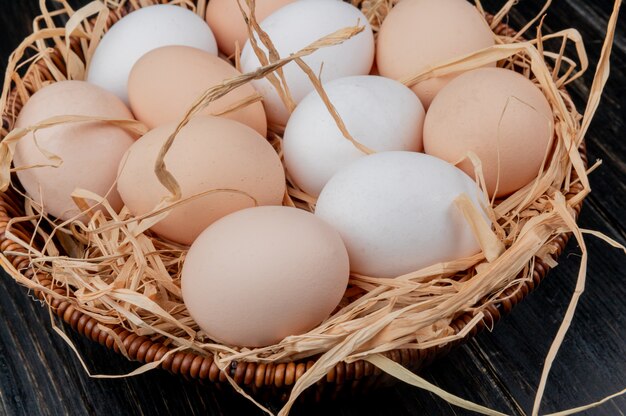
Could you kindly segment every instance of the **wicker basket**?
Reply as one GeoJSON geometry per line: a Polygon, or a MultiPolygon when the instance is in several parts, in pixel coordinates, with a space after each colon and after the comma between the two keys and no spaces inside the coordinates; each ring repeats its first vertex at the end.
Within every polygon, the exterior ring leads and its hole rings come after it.
{"type": "MultiPolygon", "coordinates": [[[[394,350],[383,354],[413,371],[417,371],[459,344],[465,342],[483,329],[490,328],[539,284],[551,268],[539,258],[535,258],[534,264],[533,279],[512,287],[496,299],[484,300],[480,308],[486,317],[464,338],[441,347],[420,350],[414,349],[394,350]]],[[[315,356],[305,360],[268,365],[249,362],[234,363],[230,368],[230,376],[241,386],[256,395],[285,400],[292,386],[315,361],[315,356]]],[[[324,397],[333,397],[342,392],[358,393],[387,383],[393,379],[368,362],[359,361],[351,363],[340,363],[306,393],[318,400],[324,397]]],[[[116,351],[121,352],[113,336],[99,329],[97,321],[74,308],[70,302],[57,299],[37,291],[36,296],[49,304],[54,313],[81,335],[116,351]]],[[[186,378],[215,383],[224,383],[227,379],[210,356],[202,356],[192,352],[179,352],[170,354],[160,367],[186,378]]],[[[133,360],[145,363],[159,361],[172,347],[128,331],[121,327],[111,327],[113,331],[122,342],[128,356],[133,360]]],[[[0,194],[0,248],[4,251],[27,253],[23,247],[6,238],[5,231],[8,223],[11,219],[24,216],[24,200],[16,191],[10,190],[0,194]]],[[[28,258],[8,255],[6,259],[10,262],[13,269],[20,271],[28,278],[65,296],[69,288],[55,287],[50,276],[45,274],[35,274],[28,266],[28,258]]],[[[24,80],[30,95],[38,89],[42,80],[52,80],[53,76],[43,62],[39,61],[29,67],[24,80]]],[[[457,317],[451,326],[458,334],[473,319],[474,315],[467,313],[457,317]]],[[[562,234],[551,242],[555,260],[566,245],[569,235],[562,234]]],[[[32,237],[33,229],[20,223],[12,231],[27,242],[32,237]]],[[[23,104],[17,91],[13,89],[6,107],[19,111],[23,104]]],[[[128,2],[125,8],[110,15],[107,25],[111,25],[134,7],[128,2]]],[[[13,128],[11,116],[6,111],[3,115],[2,138],[13,128]]],[[[61,71],[65,71],[61,54],[56,48],[50,54],[50,58],[61,71]]],[[[581,192],[583,186],[578,183],[573,185],[566,196],[568,200],[581,192]]],[[[508,26],[501,24],[495,29],[495,33],[511,35],[515,33],[508,26]]],[[[82,57],[78,39],[72,39],[73,50],[82,57]]],[[[582,157],[586,164],[584,148],[581,148],[582,157]]],[[[580,212],[581,204],[575,207],[576,213],[580,212]]],[[[11,273],[10,268],[3,264],[4,268],[11,273]]]]}

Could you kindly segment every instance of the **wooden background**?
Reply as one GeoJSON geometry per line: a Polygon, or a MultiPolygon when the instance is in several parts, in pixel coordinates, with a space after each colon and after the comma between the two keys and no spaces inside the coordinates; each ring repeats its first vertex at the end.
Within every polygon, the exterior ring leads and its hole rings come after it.
{"type": "MultiPolygon", "coordinates": [[[[73,352],[51,328],[48,310],[33,300],[3,272],[0,281],[0,415],[154,415],[158,414],[219,415],[262,414],[254,406],[228,392],[186,381],[160,370],[136,377],[123,379],[92,379],[85,372],[73,352]]],[[[576,244],[570,243],[557,268],[544,283],[490,333],[484,333],[430,367],[423,374],[427,379],[454,394],[512,415],[520,415],[530,411],[546,353],[561,321],[574,288],[580,257],[576,244]]],[[[542,414],[570,408],[596,401],[626,387],[626,316],[625,255],[590,236],[587,241],[590,256],[586,289],[568,335],[554,365],[542,408],[542,414]]],[[[604,165],[590,177],[594,192],[586,201],[580,221],[582,227],[601,231],[626,245],[626,162],[626,130],[624,126],[626,101],[626,35],[624,29],[626,18],[621,16],[612,61],[612,73],[598,113],[587,137],[590,160],[603,159],[604,165]]],[[[399,385],[364,396],[317,404],[298,404],[292,414],[361,415],[462,415],[467,413],[413,387],[399,385]]],[[[608,17],[612,8],[612,0],[555,0],[544,24],[547,33],[573,26],[583,34],[591,62],[597,62],[608,17]]],[[[31,30],[31,21],[38,13],[38,0],[0,0],[0,67],[5,68],[7,56],[31,30]]],[[[100,346],[79,338],[66,329],[93,374],[120,374],[131,371],[136,365],[100,346]]],[[[543,2],[524,0],[511,13],[509,23],[517,29],[538,12],[543,2]]],[[[621,397],[586,413],[593,415],[625,415],[626,397],[621,397]]],[[[594,68],[570,89],[579,109],[583,109],[594,68]]],[[[502,1],[482,1],[488,10],[495,10],[502,1]]],[[[78,6],[89,1],[73,1],[78,6]]]]}

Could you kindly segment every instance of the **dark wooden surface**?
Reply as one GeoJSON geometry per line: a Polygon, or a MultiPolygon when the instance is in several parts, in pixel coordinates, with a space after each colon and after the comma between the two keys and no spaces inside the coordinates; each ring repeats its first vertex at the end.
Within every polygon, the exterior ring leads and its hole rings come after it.
{"type": "MultiPolygon", "coordinates": [[[[3,273],[0,279],[0,415],[159,415],[163,414],[214,415],[262,414],[254,406],[228,392],[186,381],[159,370],[133,378],[106,380],[89,378],[72,351],[51,328],[48,310],[32,300],[25,291],[3,273]]],[[[513,415],[529,413],[546,354],[563,316],[574,287],[580,256],[575,243],[570,243],[560,265],[539,288],[489,333],[484,333],[433,365],[423,373],[428,380],[459,396],[513,415]]],[[[587,243],[590,255],[587,286],[570,330],[554,365],[542,408],[544,414],[593,402],[626,387],[626,256],[589,236],[587,243]]],[[[591,178],[594,191],[587,201],[579,221],[582,227],[601,231],[626,244],[626,129],[624,125],[626,101],[626,18],[621,17],[615,44],[611,77],[601,105],[587,138],[590,160],[602,159],[605,163],[591,178]]],[[[367,415],[448,415],[469,414],[415,388],[400,385],[365,396],[317,404],[298,404],[292,414],[367,415]]],[[[591,62],[597,62],[607,21],[612,5],[612,0],[555,0],[545,23],[546,32],[574,26],[583,34],[591,62]]],[[[0,0],[0,67],[4,69],[9,52],[31,31],[31,21],[38,11],[38,0],[0,0]]],[[[136,365],[100,346],[83,340],[66,329],[93,374],[119,374],[131,371],[136,365]]],[[[511,14],[509,24],[518,28],[539,10],[541,1],[521,1],[511,14]]],[[[626,396],[585,413],[593,415],[625,415],[626,396]]],[[[583,108],[592,76],[592,70],[570,89],[579,109],[583,108]]],[[[482,1],[488,9],[494,10],[502,1],[482,1]]],[[[72,2],[85,5],[87,0],[72,2]]]]}

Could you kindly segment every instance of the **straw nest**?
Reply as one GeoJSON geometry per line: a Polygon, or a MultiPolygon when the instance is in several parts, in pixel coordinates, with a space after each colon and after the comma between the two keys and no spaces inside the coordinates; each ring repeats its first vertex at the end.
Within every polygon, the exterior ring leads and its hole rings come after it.
{"type": "MultiPolygon", "coordinates": [[[[131,358],[150,362],[137,373],[159,366],[197,378],[228,381],[244,395],[238,384],[294,384],[283,413],[306,388],[352,363],[365,363],[364,374],[382,370],[408,382],[432,390],[453,403],[479,411],[491,412],[439,391],[386,357],[407,363],[423,360],[486,326],[524,296],[551,266],[565,242],[564,234],[573,232],[587,256],[575,219],[581,203],[590,190],[585,159],[580,149],[608,73],[608,59],[616,15],[612,19],[585,116],[579,114],[564,89],[589,67],[579,32],[571,29],[548,35],[541,34],[541,14],[516,34],[501,23],[515,2],[509,1],[489,21],[497,39],[497,46],[443,63],[402,81],[407,85],[453,72],[477,68],[492,62],[520,72],[535,82],[550,102],[554,115],[555,141],[537,180],[503,200],[489,201],[493,229],[474,227],[483,249],[480,255],[430,267],[395,279],[383,279],[354,275],[339,309],[321,325],[305,334],[291,336],[267,348],[243,349],[211,342],[191,319],[181,299],[180,274],[187,248],[167,242],[146,231],[181,200],[178,184],[163,164],[154,172],[172,194],[149,214],[137,219],[125,209],[115,213],[103,197],[77,188],[73,196],[79,208],[97,204],[103,211],[89,214],[90,222],[68,221],[62,223],[46,215],[44,207],[24,194],[13,174],[19,167],[11,165],[15,143],[28,132],[59,124],[86,121],[86,117],[56,117],[26,129],[12,130],[18,112],[33,93],[49,83],[67,79],[83,79],[92,54],[106,29],[130,10],[160,2],[141,0],[94,2],[75,12],[65,0],[58,0],[53,11],[42,1],[42,15],[34,20],[34,31],[11,56],[0,101],[3,119],[0,158],[2,264],[17,281],[32,290],[58,314],[83,333],[131,358]],[[576,57],[564,57],[565,44],[573,44],[576,57]],[[554,52],[547,49],[547,42],[558,47],[554,52]],[[272,368],[271,381],[263,378],[272,368]]],[[[289,57],[274,55],[271,40],[264,36],[252,14],[248,16],[249,26],[270,50],[261,69],[229,80],[205,92],[181,122],[180,128],[201,108],[235,88],[265,75],[272,80],[286,103],[290,103],[289,91],[283,87],[280,68],[293,61],[308,73],[318,92],[325,97],[321,84],[301,58],[329,45],[340,43],[363,30],[357,26],[331,34],[289,57]]],[[[364,11],[376,31],[395,0],[351,0],[364,11]]],[[[313,211],[315,200],[290,183],[283,203],[313,211]]],[[[130,120],[103,120],[142,134],[146,126],[130,120]]],[[[172,2],[204,14],[207,1],[177,0],[172,2]]],[[[326,103],[348,141],[368,153],[345,128],[327,99],[326,103]]],[[[268,138],[281,155],[280,128],[274,127],[268,138]]],[[[470,222],[474,212],[461,198],[459,205],[470,222]]],[[[550,353],[553,358],[566,329],[565,324],[550,353]]],[[[161,151],[162,160],[175,137],[175,133],[161,151]]],[[[478,174],[481,178],[480,161],[470,155],[478,174]]],[[[547,377],[547,367],[539,390],[538,403],[547,377]]],[[[582,268],[579,282],[585,282],[582,268]]]]}

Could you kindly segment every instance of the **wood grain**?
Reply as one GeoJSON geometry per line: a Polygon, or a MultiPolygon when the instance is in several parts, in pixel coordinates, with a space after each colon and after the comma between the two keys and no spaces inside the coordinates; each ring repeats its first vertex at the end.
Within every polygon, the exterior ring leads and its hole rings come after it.
{"type": "MultiPolygon", "coordinates": [[[[0,359],[0,415],[157,415],[174,414],[197,415],[262,415],[255,407],[228,391],[189,382],[161,371],[126,379],[92,379],[86,374],[73,352],[51,328],[48,310],[33,300],[4,273],[0,280],[0,359]]],[[[425,370],[424,375],[428,380],[457,395],[513,415],[520,415],[530,410],[545,356],[563,315],[575,284],[579,255],[575,243],[570,244],[559,265],[546,281],[490,333],[485,333],[425,370]]],[[[569,333],[554,365],[541,413],[573,407],[597,400],[626,386],[626,289],[624,282],[625,257],[594,238],[587,238],[589,252],[588,285],[569,333]]],[[[590,177],[594,191],[582,212],[580,225],[606,233],[622,243],[626,242],[624,215],[626,203],[626,129],[624,125],[626,36],[623,23],[618,30],[614,51],[612,74],[599,111],[587,137],[590,160],[602,159],[605,165],[590,177]]],[[[468,413],[452,407],[429,394],[405,385],[399,385],[365,396],[313,404],[299,404],[292,414],[365,415],[463,415],[468,413]]],[[[555,0],[545,23],[545,31],[550,32],[572,26],[578,29],[585,39],[591,62],[597,61],[612,0],[555,0]]],[[[37,14],[38,0],[0,0],[0,62],[4,69],[8,54],[30,31],[32,18],[37,14]]],[[[131,371],[136,365],[102,347],[76,336],[66,329],[93,374],[120,374],[131,371]]],[[[542,2],[523,1],[511,12],[510,25],[519,27],[539,10],[542,2]]],[[[591,70],[570,89],[579,109],[584,108],[584,102],[593,74],[591,70]]],[[[591,415],[623,415],[626,411],[626,398],[620,398],[587,413],[591,415]]],[[[483,1],[487,9],[494,10],[501,1],[483,1]]],[[[88,2],[79,0],[71,2],[77,6],[88,2]]]]}

